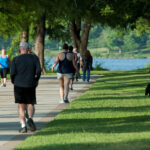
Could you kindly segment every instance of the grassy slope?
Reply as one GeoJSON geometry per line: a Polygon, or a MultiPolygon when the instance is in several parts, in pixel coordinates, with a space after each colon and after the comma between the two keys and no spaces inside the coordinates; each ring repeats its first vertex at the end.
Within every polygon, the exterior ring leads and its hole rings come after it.
{"type": "MultiPolygon", "coordinates": [[[[26,139],[22,144],[18,146],[15,150],[129,150],[149,150],[150,148],[150,97],[144,95],[145,87],[150,78],[148,71],[133,71],[129,72],[104,72],[104,76],[97,80],[97,82],[86,92],[69,105],[69,107],[63,111],[56,117],[54,121],[50,122],[47,127],[36,134],[26,139]]],[[[94,72],[98,74],[100,72],[94,72]]]]}

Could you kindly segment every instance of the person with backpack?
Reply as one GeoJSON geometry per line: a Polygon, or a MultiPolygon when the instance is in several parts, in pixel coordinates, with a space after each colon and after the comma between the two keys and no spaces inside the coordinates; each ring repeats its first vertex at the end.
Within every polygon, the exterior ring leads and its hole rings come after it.
{"type": "MultiPolygon", "coordinates": [[[[75,62],[76,60],[76,64],[79,71],[80,73],[80,57],[81,57],[79,52],[77,48],[74,48],[73,51],[76,55],[77,56],[75,62]]],[[[79,77],[77,73],[76,72],[75,75],[76,80],[77,82],[79,77]]]]}
{"type": "MultiPolygon", "coordinates": [[[[77,58],[77,54],[73,52],[73,46],[69,46],[68,48],[68,52],[72,55],[73,55],[74,61],[75,59],[75,63],[76,65],[77,58]]],[[[72,71],[73,75],[71,80],[70,78],[70,89],[73,90],[73,86],[74,78],[76,71],[76,70],[73,66],[72,64],[72,71]]]]}
{"type": "Polygon", "coordinates": [[[83,72],[83,78],[82,76],[83,81],[85,81],[89,82],[90,80],[90,72],[92,69],[92,63],[93,59],[89,50],[85,50],[81,56],[80,60],[80,64],[83,72]]]}

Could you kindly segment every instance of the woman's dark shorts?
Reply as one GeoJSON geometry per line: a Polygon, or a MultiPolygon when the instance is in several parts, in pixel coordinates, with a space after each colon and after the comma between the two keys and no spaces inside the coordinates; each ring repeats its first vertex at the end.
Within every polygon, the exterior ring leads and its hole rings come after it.
{"type": "Polygon", "coordinates": [[[9,68],[1,68],[0,71],[1,78],[6,78],[7,77],[8,69],[9,68]]]}
{"type": "Polygon", "coordinates": [[[36,87],[25,88],[16,86],[14,86],[14,91],[15,99],[15,103],[32,104],[36,104],[36,87]]]}

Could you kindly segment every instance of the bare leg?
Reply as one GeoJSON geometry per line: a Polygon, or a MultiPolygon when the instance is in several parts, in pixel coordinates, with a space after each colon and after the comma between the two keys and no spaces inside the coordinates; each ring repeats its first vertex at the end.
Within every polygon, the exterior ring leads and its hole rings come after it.
{"type": "Polygon", "coordinates": [[[4,84],[6,84],[6,78],[4,78],[3,81],[4,84]]]}
{"type": "Polygon", "coordinates": [[[59,78],[60,88],[60,97],[62,101],[64,98],[64,79],[62,77],[60,80],[59,78]]]}
{"type": "Polygon", "coordinates": [[[68,78],[64,77],[64,97],[67,98],[68,98],[69,90],[70,78],[68,78]]]}
{"type": "Polygon", "coordinates": [[[6,78],[4,78],[3,81],[3,86],[6,87],[6,78]]]}
{"type": "Polygon", "coordinates": [[[1,84],[5,83],[4,82],[4,78],[1,78],[1,84]]]}
{"type": "Polygon", "coordinates": [[[33,118],[35,110],[34,105],[35,104],[27,104],[28,115],[29,117],[27,122],[31,131],[35,131],[36,130],[36,126],[32,118],[33,118]]]}
{"type": "Polygon", "coordinates": [[[32,104],[27,104],[27,106],[28,114],[29,118],[33,118],[35,111],[34,105],[32,104]]]}
{"type": "Polygon", "coordinates": [[[21,126],[22,128],[26,126],[25,116],[25,112],[26,104],[18,104],[18,113],[20,120],[21,126]]]}
{"type": "Polygon", "coordinates": [[[70,82],[71,90],[73,90],[73,79],[70,79],[70,82]]]}

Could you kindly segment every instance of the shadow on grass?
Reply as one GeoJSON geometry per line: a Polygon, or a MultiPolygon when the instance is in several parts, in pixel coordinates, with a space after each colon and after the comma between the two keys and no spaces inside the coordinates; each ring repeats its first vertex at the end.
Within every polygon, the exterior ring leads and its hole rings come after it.
{"type": "Polygon", "coordinates": [[[100,86],[100,82],[99,81],[99,86],[94,87],[94,85],[90,90],[90,91],[95,90],[102,90],[100,89],[105,90],[113,90],[127,88],[139,87],[143,87],[144,86],[145,88],[146,83],[135,83],[135,80],[132,84],[132,82],[126,83],[120,84],[122,83],[107,83],[100,86]]]}
{"type": "Polygon", "coordinates": [[[149,73],[145,73],[144,71],[135,72],[131,71],[133,72],[124,72],[126,71],[122,72],[109,73],[101,77],[97,82],[97,83],[99,82],[103,82],[108,81],[106,82],[111,81],[119,81],[119,82],[123,81],[127,81],[136,79],[140,79],[138,80],[145,78],[149,78],[149,73]]]}
{"type": "MultiPolygon", "coordinates": [[[[85,98],[80,98],[80,101],[95,101],[106,100],[110,100],[108,101],[113,100],[111,101],[116,100],[124,100],[122,99],[127,100],[141,100],[145,99],[146,101],[146,99],[150,100],[150,97],[149,96],[121,96],[115,95],[113,96],[98,96],[90,98],[91,97],[85,98]]],[[[142,94],[144,95],[144,93],[142,94]]]]}
{"type": "Polygon", "coordinates": [[[101,113],[103,110],[104,112],[107,111],[114,112],[112,111],[119,112],[150,112],[150,105],[148,106],[144,106],[128,107],[96,107],[88,108],[72,109],[67,109],[62,112],[63,114],[74,113],[91,113],[95,112],[93,113],[97,112],[101,113]]]}
{"type": "MultiPolygon", "coordinates": [[[[120,142],[100,142],[102,141],[87,143],[80,143],[64,144],[52,144],[32,147],[33,148],[26,147],[28,148],[21,148],[21,150],[148,150],[150,149],[150,143],[149,141],[150,139],[143,139],[139,140],[136,140],[120,142]]],[[[19,148],[14,149],[16,150],[20,150],[19,148]]]]}
{"type": "Polygon", "coordinates": [[[48,127],[43,130],[35,135],[33,136],[38,136],[45,135],[43,136],[55,134],[76,133],[81,133],[85,132],[94,133],[124,133],[143,132],[149,132],[150,130],[150,116],[146,115],[142,115],[144,116],[134,116],[128,117],[110,118],[106,118],[80,119],[61,119],[55,120],[55,121],[50,123],[48,127]]]}

